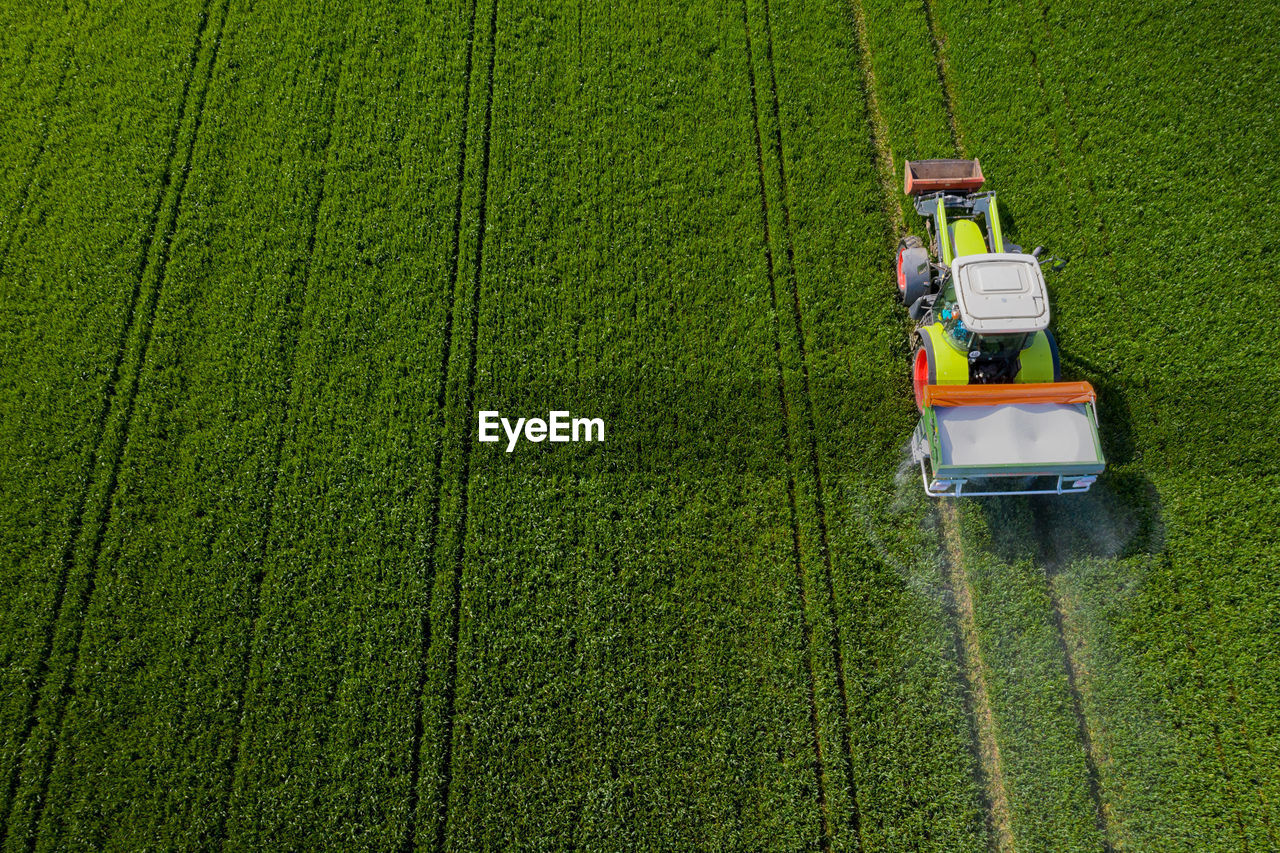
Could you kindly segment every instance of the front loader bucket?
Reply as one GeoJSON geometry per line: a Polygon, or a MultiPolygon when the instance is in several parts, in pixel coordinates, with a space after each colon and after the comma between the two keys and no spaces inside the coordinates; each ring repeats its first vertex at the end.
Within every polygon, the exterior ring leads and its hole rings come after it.
{"type": "Polygon", "coordinates": [[[978,189],[984,182],[979,160],[947,159],[933,159],[929,160],[906,161],[904,168],[904,191],[908,196],[946,190],[971,191],[978,189]]]}
{"type": "Polygon", "coordinates": [[[913,458],[919,463],[927,494],[937,497],[1086,493],[1106,466],[1099,440],[1093,388],[1085,381],[1035,384],[926,386],[923,397],[924,409],[912,441],[913,458]]]}

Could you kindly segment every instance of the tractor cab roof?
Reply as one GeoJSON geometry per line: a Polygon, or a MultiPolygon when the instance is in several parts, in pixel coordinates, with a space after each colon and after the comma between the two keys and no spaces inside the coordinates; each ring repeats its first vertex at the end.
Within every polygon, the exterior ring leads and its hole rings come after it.
{"type": "Polygon", "coordinates": [[[952,265],[953,281],[963,323],[970,330],[980,335],[1014,334],[1041,331],[1049,325],[1049,304],[1044,278],[1037,259],[1027,254],[990,253],[967,255],[956,258],[952,265]]]}

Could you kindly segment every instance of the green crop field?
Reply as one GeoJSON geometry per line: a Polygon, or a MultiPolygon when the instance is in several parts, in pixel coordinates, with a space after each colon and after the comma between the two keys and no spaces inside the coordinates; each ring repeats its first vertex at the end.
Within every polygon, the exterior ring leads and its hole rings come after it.
{"type": "Polygon", "coordinates": [[[0,850],[395,850],[1280,851],[1280,426],[1271,315],[1280,206],[1280,46],[1268,31],[1280,5],[1057,0],[693,0],[685,5],[507,0],[134,0],[5,1],[0,10],[0,850]],[[1012,240],[1071,260],[1048,280],[1065,375],[1097,387],[1107,472],[1088,495],[938,502],[925,496],[905,451],[916,417],[908,375],[910,321],[894,298],[896,241],[925,227],[900,189],[904,159],[979,156],[1012,240]],[[603,443],[481,443],[479,413],[542,418],[555,409],[605,422],[603,443]]]}

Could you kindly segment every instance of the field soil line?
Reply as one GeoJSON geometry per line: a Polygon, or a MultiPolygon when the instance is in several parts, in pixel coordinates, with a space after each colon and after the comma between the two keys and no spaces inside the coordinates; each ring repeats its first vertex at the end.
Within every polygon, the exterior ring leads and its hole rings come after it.
{"type": "Polygon", "coordinates": [[[22,810],[29,810],[22,833],[32,849],[47,798],[50,772],[57,757],[64,714],[74,686],[85,615],[93,596],[95,576],[116,490],[121,460],[132,424],[137,391],[145,365],[156,308],[164,282],[171,241],[181,207],[209,84],[218,55],[230,0],[223,0],[219,9],[210,9],[208,1],[196,29],[179,109],[171,133],[164,175],[157,189],[115,357],[97,419],[97,436],[86,466],[84,484],[59,555],[55,598],[42,643],[21,741],[28,760],[40,762],[25,774],[23,764],[15,764],[9,780],[8,812],[0,823],[0,847],[14,839],[14,823],[23,821],[22,810]],[[21,807],[17,802],[24,775],[35,789],[21,807]],[[73,583],[78,553],[85,553],[84,578],[73,583]],[[41,735],[40,719],[50,719],[47,734],[41,735]],[[56,657],[61,677],[50,682],[56,657]],[[31,740],[48,737],[48,743],[38,747],[31,740]],[[101,465],[107,469],[102,477],[95,474],[101,465]]]}
{"type": "Polygon", "coordinates": [[[829,782],[816,697],[816,680],[813,651],[813,630],[809,618],[809,598],[802,559],[791,430],[791,419],[783,367],[782,340],[783,335],[777,284],[776,260],[769,218],[769,206],[759,106],[759,88],[757,82],[748,3],[742,0],[742,20],[744,29],[747,75],[750,99],[764,242],[763,246],[770,293],[771,308],[776,318],[774,347],[777,376],[777,391],[782,412],[783,447],[786,467],[792,555],[802,616],[801,622],[807,665],[807,695],[811,735],[814,751],[814,768],[822,831],[819,841],[820,850],[830,850],[832,835],[828,787],[829,782]]]}
{"type": "Polygon", "coordinates": [[[1078,735],[1084,750],[1089,794],[1095,808],[1095,824],[1103,838],[1105,853],[1111,853],[1115,849],[1108,832],[1110,808],[1103,795],[1099,765],[1106,763],[1106,757],[1098,745],[1097,738],[1090,727],[1085,712],[1082,686],[1087,680],[1088,674],[1082,659],[1072,651],[1083,647],[1083,638],[1073,630],[1067,607],[1055,581],[1055,577],[1061,568],[1048,517],[1052,509],[1043,498],[1031,506],[1038,542],[1039,552],[1037,556],[1044,577],[1046,594],[1050,603],[1051,615],[1063,660],[1072,708],[1077,724],[1078,735]]]}
{"type": "MultiPolygon", "coordinates": [[[[427,525],[431,537],[424,546],[433,563],[439,534],[443,479],[444,441],[449,371],[453,353],[453,328],[457,311],[457,283],[460,266],[463,207],[467,165],[467,152],[475,42],[477,0],[471,0],[467,32],[467,53],[463,74],[463,88],[460,112],[461,118],[456,173],[456,187],[447,284],[450,303],[444,319],[439,391],[436,402],[440,440],[436,444],[433,465],[434,476],[433,493],[427,525]]],[[[414,724],[410,747],[409,770],[408,818],[402,850],[409,851],[416,847],[416,828],[421,770],[421,750],[425,732],[424,715],[425,711],[424,698],[430,671],[429,658],[431,639],[431,601],[436,571],[434,567],[426,584],[427,596],[421,607],[419,663],[418,677],[414,690],[414,724]]]]}
{"type": "Polygon", "coordinates": [[[937,23],[935,4],[936,0],[922,0],[926,23],[930,33],[931,45],[937,71],[938,83],[941,90],[952,143],[959,157],[968,158],[958,124],[954,107],[955,99],[950,80],[949,64],[946,55],[946,45],[945,38],[937,23]]]}
{"type": "MultiPolygon", "coordinates": [[[[769,102],[763,118],[770,132],[764,134],[759,99],[765,92],[762,79],[755,73],[750,12],[744,4],[758,160],[772,305],[777,321],[775,348],[778,358],[784,422],[788,425],[787,454],[799,576],[811,664],[818,656],[818,645],[813,643],[812,634],[825,635],[823,654],[834,678],[836,736],[839,741],[840,754],[823,762],[828,775],[843,770],[843,790],[835,789],[842,801],[834,801],[828,788],[829,810],[848,809],[848,833],[856,849],[865,849],[854,749],[852,716],[843,643],[841,637],[828,522],[826,490],[818,446],[815,408],[812,395],[810,356],[796,255],[786,148],[783,137],[783,113],[780,101],[770,0],[762,0],[758,12],[762,17],[764,66],[767,76],[769,102]],[[800,485],[805,485],[805,504],[812,514],[817,554],[815,577],[803,570],[800,528],[800,485]],[[771,227],[766,159],[776,170],[777,211],[780,215],[780,227],[771,227]],[[778,295],[778,275],[785,279],[786,293],[778,295]],[[798,384],[787,385],[786,376],[798,376],[798,384]],[[796,360],[789,373],[786,356],[796,360]],[[798,417],[792,430],[791,417],[793,410],[798,417]]],[[[885,181],[886,169],[880,168],[878,178],[885,181]]]]}
{"type": "Polygon", "coordinates": [[[450,263],[451,304],[446,321],[447,338],[440,396],[441,438],[436,464],[437,486],[428,548],[435,562],[423,611],[421,660],[416,694],[414,732],[410,762],[409,809],[402,849],[417,849],[419,834],[430,834],[435,851],[448,848],[449,803],[453,786],[453,750],[461,595],[470,502],[472,453],[470,425],[475,407],[477,357],[489,198],[491,149],[498,32],[498,1],[490,0],[487,24],[487,62],[483,78],[484,96],[478,140],[480,155],[475,179],[477,183],[475,247],[463,298],[459,298],[459,282],[462,278],[462,227],[468,156],[469,118],[478,4],[473,0],[470,13],[468,45],[453,243],[454,253],[450,263]],[[431,733],[438,738],[438,753],[434,762],[435,786],[428,816],[421,816],[422,753],[427,737],[427,690],[438,641],[445,645],[438,728],[431,733]],[[453,405],[449,405],[450,364],[459,365],[458,356],[466,359],[453,405]],[[431,614],[436,611],[436,586],[447,583],[447,600],[443,602],[442,625],[432,626],[431,614]],[[446,446],[452,443],[457,462],[456,480],[446,482],[443,468],[455,458],[445,459],[446,446]],[[459,417],[456,444],[444,438],[449,412],[456,409],[459,417]],[[458,312],[469,311],[469,323],[459,329],[458,312]],[[447,579],[440,577],[440,568],[447,565],[451,573],[447,579]],[[423,827],[423,817],[430,817],[431,829],[423,827]],[[452,498],[445,501],[447,485],[452,498]],[[453,352],[459,346],[466,352],[453,352]]]}
{"type": "Polygon", "coordinates": [[[975,737],[991,832],[992,848],[999,853],[1010,853],[1015,850],[1011,814],[1006,793],[995,721],[986,684],[985,667],[982,661],[970,584],[964,568],[964,557],[957,511],[953,503],[943,500],[939,509],[945,554],[944,564],[945,582],[953,602],[957,633],[957,651],[966,687],[965,698],[975,737]]]}
{"type": "MultiPolygon", "coordinates": [[[[958,657],[967,710],[975,740],[974,746],[984,788],[992,848],[1000,853],[1015,850],[1011,814],[1004,782],[993,710],[987,689],[974,613],[971,588],[965,571],[957,511],[953,504],[943,500],[939,513],[940,527],[946,556],[944,581],[950,589],[955,608],[958,657]]],[[[883,195],[883,208],[890,227],[890,244],[906,231],[902,208],[899,202],[887,125],[876,95],[876,81],[864,10],[860,0],[851,0],[852,17],[859,55],[859,70],[863,81],[868,124],[883,195]]],[[[944,67],[938,64],[945,103],[957,149],[961,151],[949,86],[945,85],[944,67]]],[[[932,13],[926,1],[926,9],[937,52],[937,32],[933,25],[932,13]]]]}
{"type": "Polygon", "coordinates": [[[907,230],[897,192],[893,153],[890,145],[887,122],[879,105],[876,81],[864,11],[860,0],[851,0],[854,30],[859,52],[858,70],[863,80],[863,91],[872,148],[875,153],[876,169],[884,199],[884,209],[888,217],[894,241],[907,230]]]}

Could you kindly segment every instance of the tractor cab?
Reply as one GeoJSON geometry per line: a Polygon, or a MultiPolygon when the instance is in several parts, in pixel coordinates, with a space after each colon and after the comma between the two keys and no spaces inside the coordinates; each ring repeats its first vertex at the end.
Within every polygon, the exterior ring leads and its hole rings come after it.
{"type": "Polygon", "coordinates": [[[981,383],[1016,381],[1020,366],[1020,354],[1035,343],[1035,336],[1047,329],[1049,322],[1047,290],[1037,259],[1029,255],[980,253],[955,258],[941,299],[931,307],[945,333],[945,341],[965,355],[969,362],[970,381],[981,383]]]}
{"type": "Polygon", "coordinates": [[[1050,316],[1046,284],[1037,259],[1026,254],[979,254],[956,258],[952,265],[950,293],[954,295],[960,321],[972,332],[981,335],[1014,335],[1040,331],[1048,327],[1050,316]]]}

